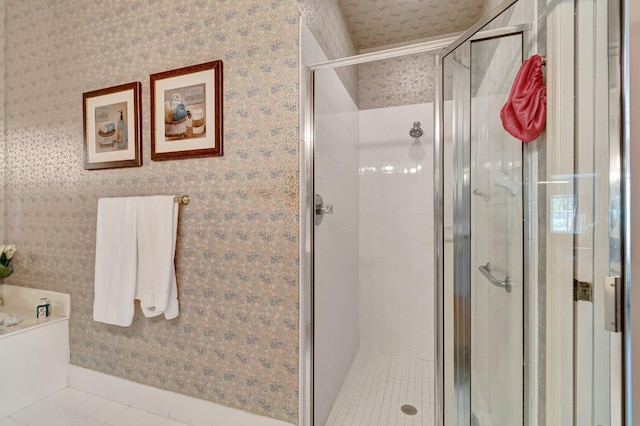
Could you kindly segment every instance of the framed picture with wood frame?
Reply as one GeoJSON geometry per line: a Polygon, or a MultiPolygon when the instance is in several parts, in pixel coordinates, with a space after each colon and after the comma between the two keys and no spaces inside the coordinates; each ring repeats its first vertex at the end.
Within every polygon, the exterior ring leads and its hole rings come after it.
{"type": "Polygon", "coordinates": [[[198,157],[223,156],[223,102],[222,95],[223,65],[221,60],[205,63],[150,75],[151,133],[151,159],[156,161],[198,157]]]}
{"type": "Polygon", "coordinates": [[[142,139],[141,118],[142,114],[141,95],[141,82],[133,82],[104,89],[83,93],[84,162],[84,168],[88,170],[142,166],[142,139]]]}

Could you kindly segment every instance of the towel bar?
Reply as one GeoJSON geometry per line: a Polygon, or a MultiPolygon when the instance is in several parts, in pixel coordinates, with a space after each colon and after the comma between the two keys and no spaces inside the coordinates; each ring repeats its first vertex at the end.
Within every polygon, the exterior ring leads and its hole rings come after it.
{"type": "Polygon", "coordinates": [[[185,205],[189,204],[190,200],[190,199],[189,195],[183,195],[179,197],[177,196],[174,197],[174,202],[177,202],[182,204],[185,205]]]}

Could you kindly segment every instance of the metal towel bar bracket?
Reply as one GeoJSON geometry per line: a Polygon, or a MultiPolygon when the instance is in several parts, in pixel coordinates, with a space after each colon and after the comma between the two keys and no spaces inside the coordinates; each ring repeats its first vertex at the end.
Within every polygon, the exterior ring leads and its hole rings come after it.
{"type": "Polygon", "coordinates": [[[491,284],[501,288],[504,288],[507,293],[510,293],[512,288],[512,283],[510,277],[507,275],[503,281],[498,280],[492,275],[491,270],[491,265],[488,261],[487,264],[478,267],[478,270],[489,280],[491,284]]]}
{"type": "Polygon", "coordinates": [[[179,203],[185,205],[189,204],[190,200],[190,199],[189,195],[184,195],[180,196],[175,196],[174,198],[174,202],[179,203]]]}

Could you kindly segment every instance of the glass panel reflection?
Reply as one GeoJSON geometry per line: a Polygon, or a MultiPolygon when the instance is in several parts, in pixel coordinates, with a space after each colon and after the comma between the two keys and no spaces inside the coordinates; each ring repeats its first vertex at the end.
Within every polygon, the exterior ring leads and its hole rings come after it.
{"type": "Polygon", "coordinates": [[[523,424],[523,247],[524,243],[522,175],[523,166],[522,142],[509,135],[501,126],[500,110],[508,97],[512,83],[523,59],[522,36],[518,34],[471,42],[470,62],[471,84],[471,180],[471,307],[472,352],[471,359],[471,423],[514,425],[523,424]],[[490,274],[496,282],[511,279],[511,292],[495,285],[482,272],[490,262],[490,274]]]}

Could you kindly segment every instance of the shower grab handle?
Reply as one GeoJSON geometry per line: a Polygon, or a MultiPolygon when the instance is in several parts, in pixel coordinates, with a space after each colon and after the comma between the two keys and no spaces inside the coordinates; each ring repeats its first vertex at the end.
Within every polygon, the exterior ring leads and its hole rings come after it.
{"type": "Polygon", "coordinates": [[[504,288],[507,293],[510,293],[512,288],[512,283],[510,277],[507,275],[503,281],[498,280],[492,275],[491,270],[491,265],[488,261],[487,264],[478,267],[478,270],[488,279],[490,283],[498,287],[504,288]]]}

